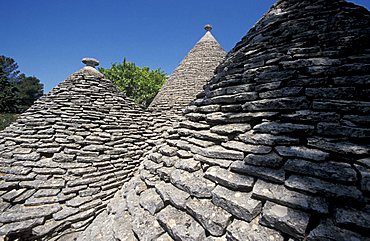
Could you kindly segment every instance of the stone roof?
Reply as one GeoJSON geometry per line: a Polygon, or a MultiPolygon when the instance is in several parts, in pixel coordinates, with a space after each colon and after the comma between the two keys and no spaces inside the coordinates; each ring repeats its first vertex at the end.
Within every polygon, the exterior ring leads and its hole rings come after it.
{"type": "Polygon", "coordinates": [[[370,135],[369,122],[370,108],[369,89],[370,67],[370,13],[365,9],[341,0],[280,0],[257,23],[227,56],[225,61],[217,68],[215,77],[205,86],[205,90],[186,110],[186,117],[166,140],[165,144],[156,146],[151,153],[145,156],[137,174],[117,193],[109,205],[83,233],[78,240],[93,240],[97,237],[104,240],[290,240],[370,240],[370,148],[369,143],[370,135]]]}
{"type": "Polygon", "coordinates": [[[212,28],[209,24],[205,26],[206,33],[196,44],[178,66],[167,80],[162,88],[151,103],[149,109],[157,111],[173,112],[178,113],[189,104],[202,89],[204,85],[213,75],[215,69],[225,57],[226,53],[211,33],[212,28]]]}
{"type": "Polygon", "coordinates": [[[77,230],[91,222],[95,215],[106,206],[107,202],[115,193],[133,174],[139,164],[139,159],[149,146],[145,141],[153,135],[147,129],[147,121],[151,120],[144,111],[122,93],[108,80],[94,68],[98,63],[93,59],[83,59],[87,66],[76,72],[40,99],[13,124],[0,133],[0,235],[7,235],[11,240],[20,236],[24,240],[38,237],[51,238],[47,235],[77,230]]]}

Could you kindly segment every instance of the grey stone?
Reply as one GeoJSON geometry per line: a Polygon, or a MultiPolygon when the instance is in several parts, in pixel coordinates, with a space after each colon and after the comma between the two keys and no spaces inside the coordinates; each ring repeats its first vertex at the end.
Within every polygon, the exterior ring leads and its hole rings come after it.
{"type": "Polygon", "coordinates": [[[144,240],[154,240],[161,236],[164,232],[164,231],[154,216],[150,215],[149,212],[147,212],[142,210],[138,212],[136,212],[134,216],[133,214],[132,229],[138,238],[139,237],[144,240]]]}
{"type": "Polygon", "coordinates": [[[297,209],[301,209],[318,213],[322,214],[326,214],[329,212],[328,208],[328,204],[325,198],[309,196],[298,192],[292,191],[286,188],[282,185],[274,184],[270,183],[260,180],[258,180],[254,186],[253,191],[252,197],[260,199],[267,200],[274,202],[281,205],[297,209]]]}
{"type": "Polygon", "coordinates": [[[309,223],[310,215],[301,211],[296,210],[283,206],[272,203],[267,201],[263,209],[262,219],[261,219],[260,223],[266,226],[279,230],[284,233],[286,233],[294,237],[299,239],[304,238],[308,223],[309,223]]]}
{"type": "Polygon", "coordinates": [[[40,205],[49,204],[57,203],[58,201],[58,197],[54,196],[50,197],[39,197],[37,198],[33,196],[26,200],[24,205],[27,206],[36,206],[40,205]]]}
{"type": "Polygon", "coordinates": [[[63,188],[65,185],[65,181],[62,179],[52,179],[48,180],[42,180],[24,181],[23,181],[18,184],[22,187],[38,189],[56,189],[63,188]]]}
{"type": "Polygon", "coordinates": [[[362,191],[369,192],[370,194],[370,167],[365,168],[365,167],[359,165],[355,165],[356,168],[359,173],[360,173],[361,177],[361,187],[360,187],[362,191]]]}
{"type": "Polygon", "coordinates": [[[330,139],[318,138],[308,138],[308,146],[316,147],[317,148],[322,150],[329,151],[341,154],[354,155],[363,155],[370,154],[370,149],[368,146],[364,145],[354,144],[355,143],[340,141],[341,142],[335,141],[335,142],[330,139]]]}
{"type": "Polygon", "coordinates": [[[200,123],[198,122],[187,121],[183,121],[179,123],[180,127],[184,127],[184,128],[200,130],[204,129],[208,129],[209,127],[209,125],[200,123]]]}
{"type": "Polygon", "coordinates": [[[214,166],[209,168],[208,168],[204,175],[204,177],[209,179],[221,185],[229,188],[234,190],[243,191],[251,191],[254,183],[254,178],[243,175],[237,174],[222,168],[220,167],[214,166]]]}
{"type": "Polygon", "coordinates": [[[63,207],[60,211],[59,211],[53,214],[53,219],[57,221],[62,220],[70,216],[77,214],[80,210],[79,208],[75,208],[64,206],[63,207]]]}
{"type": "Polygon", "coordinates": [[[247,193],[235,191],[232,191],[226,188],[218,186],[212,191],[212,199],[213,203],[220,207],[224,209],[238,218],[249,222],[253,219],[258,215],[259,215],[262,209],[262,202],[251,198],[251,193],[247,193]]]}
{"type": "Polygon", "coordinates": [[[142,192],[140,196],[140,205],[145,209],[151,214],[153,215],[164,207],[164,204],[161,198],[156,192],[154,188],[150,189],[148,189],[142,192]]]}
{"type": "Polygon", "coordinates": [[[263,155],[249,154],[245,157],[243,161],[247,164],[250,164],[258,166],[264,166],[273,168],[277,168],[281,166],[283,162],[283,158],[278,155],[274,152],[272,152],[263,155]]]}
{"type": "Polygon", "coordinates": [[[247,132],[238,136],[238,139],[246,143],[257,145],[266,145],[270,146],[279,145],[294,145],[299,144],[299,140],[300,139],[287,136],[280,135],[278,136],[269,134],[257,133],[254,130],[247,132]]]}
{"type": "Polygon", "coordinates": [[[264,240],[268,237],[269,240],[278,241],[283,241],[284,239],[282,235],[278,232],[272,229],[258,225],[258,220],[256,219],[251,222],[247,222],[235,219],[231,225],[227,228],[227,240],[234,241],[260,241],[264,240]]]}
{"type": "Polygon", "coordinates": [[[292,157],[303,158],[315,161],[322,161],[326,160],[329,156],[330,154],[326,152],[320,151],[322,150],[312,149],[302,146],[276,146],[275,148],[279,155],[286,157],[292,157]]]}
{"type": "Polygon", "coordinates": [[[23,161],[38,161],[40,158],[40,154],[36,153],[32,152],[34,153],[26,154],[15,154],[14,157],[16,160],[23,161]]]}
{"type": "Polygon", "coordinates": [[[284,168],[285,170],[291,172],[301,174],[318,177],[324,179],[342,182],[355,182],[357,179],[357,175],[354,169],[349,164],[345,163],[331,162],[327,162],[319,163],[311,162],[299,159],[290,159],[285,163],[284,168]]]}
{"type": "Polygon", "coordinates": [[[167,145],[163,146],[162,146],[159,151],[160,151],[160,153],[166,156],[175,156],[177,151],[177,149],[173,147],[171,147],[167,145]]]}
{"type": "Polygon", "coordinates": [[[2,199],[8,202],[11,202],[22,194],[27,190],[25,189],[14,189],[6,193],[1,196],[2,199]]]}
{"type": "Polygon", "coordinates": [[[210,165],[217,165],[222,167],[227,168],[230,166],[233,161],[229,160],[214,158],[210,158],[204,157],[200,155],[196,155],[195,154],[194,159],[201,162],[202,163],[206,163],[210,165]]]}
{"type": "Polygon", "coordinates": [[[165,202],[169,201],[171,204],[177,208],[181,209],[185,209],[186,202],[187,202],[190,196],[188,193],[181,190],[175,187],[171,184],[163,182],[159,182],[161,183],[156,184],[155,188],[163,200],[165,202]]]}
{"type": "Polygon", "coordinates": [[[244,164],[246,163],[242,161],[236,161],[231,164],[230,169],[232,171],[237,172],[235,173],[247,174],[247,175],[255,177],[260,178],[277,183],[284,183],[285,179],[285,173],[283,169],[274,169],[266,167],[262,167],[251,165],[244,164]]]}
{"type": "Polygon", "coordinates": [[[193,152],[200,155],[211,158],[217,158],[231,160],[242,160],[244,157],[244,153],[239,151],[229,150],[217,145],[215,145],[210,147],[204,148],[197,148],[191,151],[193,152]]]}
{"type": "Polygon", "coordinates": [[[355,138],[365,138],[369,136],[370,136],[370,132],[368,129],[364,128],[360,128],[347,126],[335,123],[318,123],[317,126],[317,133],[321,135],[328,136],[341,136],[355,138]]]}
{"type": "Polygon", "coordinates": [[[368,232],[370,229],[370,211],[368,210],[363,210],[363,211],[347,208],[337,208],[335,214],[335,222],[337,226],[343,227],[349,229],[353,228],[354,230],[363,229],[361,230],[366,230],[368,232]]]}
{"type": "Polygon", "coordinates": [[[184,212],[178,210],[169,205],[157,214],[157,219],[171,236],[176,240],[188,240],[201,241],[205,239],[206,235],[204,230],[200,224],[195,221],[192,217],[184,212]]]}
{"type": "Polygon", "coordinates": [[[246,144],[242,142],[236,141],[229,141],[225,143],[221,143],[222,146],[229,149],[233,149],[239,151],[248,152],[246,153],[265,154],[271,152],[272,148],[268,146],[258,145],[254,145],[246,144]]]}
{"type": "Polygon", "coordinates": [[[91,201],[92,199],[93,201],[93,197],[89,196],[83,197],[78,196],[66,202],[66,205],[70,207],[78,207],[86,203],[91,201]]]}
{"type": "Polygon", "coordinates": [[[211,192],[215,186],[215,184],[199,175],[199,173],[191,173],[181,170],[176,170],[171,173],[171,175],[170,179],[172,184],[181,189],[187,192],[192,195],[200,198],[205,197],[211,197],[211,192]]]}
{"type": "Polygon", "coordinates": [[[299,133],[310,133],[314,130],[314,126],[310,125],[296,124],[288,123],[268,122],[264,122],[262,123],[257,125],[253,127],[253,130],[257,132],[262,132],[267,133],[274,134],[299,133]]]}
{"type": "Polygon", "coordinates": [[[214,205],[210,200],[202,199],[197,199],[195,198],[186,203],[186,207],[187,211],[197,220],[198,220],[203,227],[212,235],[216,236],[220,236],[224,234],[227,227],[231,220],[231,215],[227,212],[221,208],[214,205]]]}
{"type": "Polygon", "coordinates": [[[58,189],[41,189],[35,192],[34,197],[38,198],[39,197],[48,197],[55,196],[61,191],[58,189]]]}
{"type": "Polygon", "coordinates": [[[19,203],[23,202],[30,197],[37,191],[35,190],[28,190],[22,193],[22,194],[18,196],[14,199],[13,198],[13,203],[19,203]]]}
{"type": "Polygon", "coordinates": [[[247,111],[265,111],[272,110],[270,111],[283,110],[295,110],[304,109],[308,107],[308,102],[306,98],[304,97],[284,97],[286,98],[282,98],[272,99],[273,100],[267,99],[259,100],[248,102],[243,105],[243,109],[247,111]]]}
{"type": "Polygon", "coordinates": [[[196,138],[202,139],[204,140],[216,142],[220,142],[227,141],[228,139],[228,137],[223,135],[221,135],[211,132],[208,130],[203,130],[201,131],[194,131],[190,132],[192,136],[194,136],[196,138]]]}
{"type": "Polygon", "coordinates": [[[61,227],[62,225],[66,226],[67,224],[66,222],[50,220],[48,221],[47,221],[43,224],[32,228],[32,234],[41,237],[50,234],[61,227]]]}
{"type": "Polygon", "coordinates": [[[195,160],[191,158],[187,158],[189,159],[181,159],[176,162],[174,166],[176,168],[188,171],[189,172],[193,172],[197,171],[201,168],[201,164],[200,162],[195,160]]]}
{"type": "Polygon", "coordinates": [[[41,224],[44,222],[44,218],[32,218],[34,219],[29,219],[24,221],[8,223],[1,226],[0,233],[0,235],[7,235],[15,233],[20,233],[31,229],[36,226],[41,224]]]}
{"type": "Polygon", "coordinates": [[[210,131],[215,133],[223,135],[227,135],[239,133],[243,133],[251,129],[251,127],[249,124],[241,123],[235,123],[233,124],[217,125],[211,128],[210,131]]]}
{"type": "Polygon", "coordinates": [[[285,185],[288,187],[297,190],[308,192],[316,195],[320,195],[325,197],[346,200],[351,200],[357,202],[364,202],[363,197],[360,191],[355,186],[351,186],[336,184],[311,177],[301,176],[292,175],[286,180],[285,185]]]}
{"type": "Polygon", "coordinates": [[[0,214],[0,222],[3,223],[9,223],[20,222],[26,220],[37,218],[45,217],[53,214],[54,213],[58,212],[62,208],[60,206],[56,204],[51,204],[53,205],[46,205],[42,207],[25,207],[22,209],[5,211],[0,214]]]}
{"type": "Polygon", "coordinates": [[[321,223],[314,229],[310,232],[307,238],[308,241],[324,240],[333,241],[346,241],[351,240],[356,241],[367,240],[366,238],[356,233],[343,229],[341,229],[333,225],[333,223],[329,220],[324,220],[326,221],[321,221],[321,223]]]}

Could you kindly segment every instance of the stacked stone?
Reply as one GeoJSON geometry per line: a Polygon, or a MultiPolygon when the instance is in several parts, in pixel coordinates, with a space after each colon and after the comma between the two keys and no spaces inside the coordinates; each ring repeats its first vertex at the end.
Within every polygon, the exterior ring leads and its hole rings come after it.
{"type": "Polygon", "coordinates": [[[155,140],[152,141],[156,144],[160,143],[168,134],[172,129],[173,125],[182,119],[182,112],[185,107],[189,105],[192,100],[194,100],[197,94],[202,91],[202,87],[213,77],[215,68],[222,62],[226,54],[223,49],[211,33],[212,28],[209,24],[205,26],[206,33],[196,44],[178,66],[167,80],[148,108],[152,112],[153,121],[150,127],[153,132],[157,134],[155,140]]]}
{"type": "Polygon", "coordinates": [[[370,240],[370,120],[370,13],[364,8],[339,0],[279,0],[248,33],[228,55],[224,63],[217,68],[215,77],[206,85],[204,90],[186,111],[186,118],[166,140],[165,144],[157,147],[140,166],[140,171],[116,195],[109,210],[101,214],[93,224],[84,231],[78,240],[91,240],[98,236],[106,240],[351,240],[370,240]]]}
{"type": "Polygon", "coordinates": [[[147,129],[147,120],[151,119],[143,110],[125,96],[108,80],[93,67],[98,64],[94,59],[84,59],[87,66],[72,75],[39,100],[12,125],[0,133],[0,211],[0,233],[11,239],[32,240],[38,238],[51,238],[51,234],[56,237],[63,233],[83,228],[106,206],[108,201],[133,174],[137,168],[142,154],[150,147],[145,141],[153,135],[147,129]]]}
{"type": "Polygon", "coordinates": [[[191,102],[202,89],[202,88],[213,76],[215,68],[219,65],[224,58],[226,53],[214,37],[211,32],[212,27],[209,25],[205,26],[206,33],[196,44],[178,66],[167,80],[162,88],[151,103],[149,109],[154,111],[173,112],[180,114],[183,109],[191,102]]]}

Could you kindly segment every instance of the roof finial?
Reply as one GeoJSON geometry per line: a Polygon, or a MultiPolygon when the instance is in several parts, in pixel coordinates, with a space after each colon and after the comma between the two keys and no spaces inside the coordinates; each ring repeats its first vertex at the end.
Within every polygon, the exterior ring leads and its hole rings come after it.
{"type": "Polygon", "coordinates": [[[207,26],[206,24],[204,28],[207,32],[212,30],[212,26],[209,24],[207,24],[207,26]]]}
{"type": "Polygon", "coordinates": [[[94,68],[99,65],[99,61],[94,58],[83,58],[82,60],[82,64],[83,63],[87,66],[93,67],[94,68]]]}

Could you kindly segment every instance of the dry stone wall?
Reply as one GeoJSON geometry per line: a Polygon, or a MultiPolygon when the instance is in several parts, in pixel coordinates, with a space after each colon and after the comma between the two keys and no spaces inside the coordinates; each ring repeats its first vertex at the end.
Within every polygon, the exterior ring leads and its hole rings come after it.
{"type": "Polygon", "coordinates": [[[182,111],[189,105],[191,101],[195,99],[196,95],[203,90],[203,87],[206,83],[214,74],[214,70],[222,61],[226,54],[223,49],[211,33],[212,28],[209,24],[205,26],[206,33],[196,44],[178,66],[167,80],[148,108],[152,112],[153,121],[150,127],[157,136],[155,143],[159,143],[168,136],[168,132],[171,132],[173,126],[182,119],[182,111]]]}
{"type": "Polygon", "coordinates": [[[369,122],[370,108],[369,90],[370,66],[370,13],[364,8],[339,0],[279,0],[232,50],[216,71],[216,76],[205,86],[205,90],[186,110],[185,119],[166,139],[166,143],[158,146],[144,157],[138,173],[115,196],[108,210],[104,212],[82,234],[78,240],[91,240],[98,236],[108,240],[282,240],[370,240],[369,180],[370,170],[369,122]]]}
{"type": "Polygon", "coordinates": [[[6,235],[9,239],[33,240],[37,238],[50,239],[57,238],[59,234],[81,229],[94,219],[97,214],[106,207],[108,201],[126,181],[128,181],[138,167],[141,156],[151,146],[145,142],[154,135],[147,127],[152,117],[125,96],[108,80],[90,65],[72,75],[39,100],[13,124],[0,133],[0,235],[6,235]]]}

